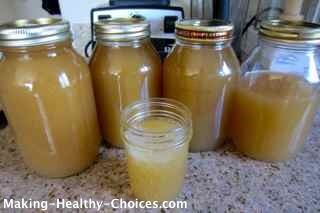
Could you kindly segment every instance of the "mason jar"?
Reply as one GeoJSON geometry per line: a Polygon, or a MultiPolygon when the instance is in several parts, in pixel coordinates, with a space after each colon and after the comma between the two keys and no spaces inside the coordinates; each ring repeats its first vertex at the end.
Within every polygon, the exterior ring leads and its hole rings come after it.
{"type": "Polygon", "coordinates": [[[242,74],[236,88],[235,99],[231,116],[231,128],[233,141],[238,149],[245,154],[259,160],[272,161],[277,161],[286,160],[294,156],[297,152],[301,150],[306,140],[313,122],[319,102],[319,82],[320,56],[319,52],[320,40],[320,25],[311,23],[301,22],[293,22],[277,20],[270,20],[262,23],[260,28],[259,37],[259,44],[242,66],[242,74]]]}
{"type": "Polygon", "coordinates": [[[144,20],[137,18],[118,18],[100,21],[95,24],[95,33],[97,44],[90,62],[90,66],[93,79],[93,84],[101,130],[104,138],[112,145],[116,147],[123,147],[123,143],[120,134],[120,113],[123,108],[132,102],[139,100],[146,100],[152,97],[159,97],[161,94],[161,61],[150,40],[150,25],[144,20]]]}
{"type": "Polygon", "coordinates": [[[181,103],[173,100],[162,98],[150,98],[152,99],[138,101],[131,104],[123,110],[121,118],[121,133],[124,143],[125,141],[128,163],[128,170],[130,183],[134,196],[140,200],[161,202],[163,201],[174,200],[181,190],[186,170],[189,142],[192,136],[192,125],[191,114],[187,107],[181,103]]]}
{"type": "Polygon", "coordinates": [[[24,19],[0,25],[0,52],[4,52],[0,62],[0,95],[5,113],[14,132],[16,141],[26,164],[39,174],[50,177],[63,177],[78,173],[92,164],[96,158],[99,144],[101,139],[98,124],[90,75],[88,67],[84,61],[73,49],[71,43],[71,35],[68,22],[59,19],[45,18],[29,20],[24,19]]]}
{"type": "Polygon", "coordinates": [[[229,109],[231,105],[233,87],[235,84],[240,68],[237,58],[231,46],[233,26],[233,24],[217,20],[201,20],[194,19],[190,20],[181,20],[176,23],[176,43],[172,51],[165,60],[164,65],[164,79],[163,83],[164,93],[164,97],[175,99],[185,104],[191,110],[194,129],[194,133],[190,145],[190,151],[194,152],[211,150],[219,146],[228,137],[227,128],[229,109]]]}

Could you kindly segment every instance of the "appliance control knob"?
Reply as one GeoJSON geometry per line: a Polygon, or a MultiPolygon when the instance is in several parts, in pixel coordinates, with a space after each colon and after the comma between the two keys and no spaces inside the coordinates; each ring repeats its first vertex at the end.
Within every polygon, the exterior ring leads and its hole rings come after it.
{"type": "Polygon", "coordinates": [[[137,14],[135,14],[130,17],[140,19],[145,19],[145,17],[141,15],[137,14]]]}
{"type": "Polygon", "coordinates": [[[98,20],[103,20],[111,18],[111,15],[98,15],[98,20]]]}
{"type": "Polygon", "coordinates": [[[164,33],[174,33],[175,29],[175,23],[178,19],[178,17],[176,16],[165,16],[164,19],[164,33]]]}

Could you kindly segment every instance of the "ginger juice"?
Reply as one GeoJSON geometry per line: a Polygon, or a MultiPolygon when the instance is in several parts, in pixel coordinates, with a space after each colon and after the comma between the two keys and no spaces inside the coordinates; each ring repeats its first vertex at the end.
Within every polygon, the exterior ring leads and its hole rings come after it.
{"type": "Polygon", "coordinates": [[[234,98],[233,109],[231,115],[230,129],[234,143],[239,150],[247,155],[260,160],[273,161],[279,161],[288,159],[295,155],[302,148],[310,130],[319,102],[319,97],[314,86],[302,78],[295,75],[269,71],[249,72],[242,78],[237,87],[234,98]]]}
{"type": "Polygon", "coordinates": [[[97,39],[97,45],[90,62],[90,68],[92,76],[94,93],[97,106],[98,117],[102,134],[105,140],[113,146],[121,148],[124,147],[120,134],[120,116],[121,110],[132,102],[139,100],[146,100],[152,97],[157,97],[161,96],[161,60],[154,48],[149,37],[150,32],[149,25],[146,21],[135,18],[117,18],[96,22],[95,27],[97,39]]]}
{"type": "Polygon", "coordinates": [[[239,62],[231,46],[233,27],[231,23],[215,20],[192,20],[179,20],[176,25],[176,43],[172,51],[164,61],[163,72],[163,93],[164,97],[174,99],[183,103],[191,109],[194,129],[194,134],[190,144],[190,152],[209,151],[218,148],[227,138],[226,128],[232,99],[232,91],[240,70],[239,62]]]}
{"type": "MultiPolygon", "coordinates": [[[[186,170],[187,157],[190,138],[191,140],[191,119],[188,112],[184,116],[182,111],[178,111],[170,113],[171,107],[180,107],[172,105],[177,103],[166,99],[152,99],[150,109],[141,109],[149,112],[139,118],[133,116],[129,120],[130,124],[124,124],[122,130],[122,135],[126,145],[128,164],[128,170],[131,187],[135,197],[141,200],[157,201],[174,200],[181,190],[186,170]],[[170,101],[169,107],[163,106],[159,107],[159,104],[168,104],[163,101],[170,101]],[[179,117],[178,113],[182,114],[179,117]]],[[[137,105],[131,105],[133,108],[137,105]]]]}
{"type": "Polygon", "coordinates": [[[313,122],[317,109],[319,101],[320,63],[320,24],[301,21],[290,21],[274,19],[262,21],[259,29],[258,44],[241,66],[242,75],[236,85],[236,94],[232,104],[233,111],[230,116],[229,131],[237,148],[243,153],[256,159],[268,161],[278,161],[290,159],[303,147],[313,122]]]}
{"type": "Polygon", "coordinates": [[[0,25],[0,51],[4,54],[0,61],[0,94],[5,113],[15,136],[15,140],[27,166],[39,174],[48,177],[66,177],[80,172],[93,164],[96,158],[101,140],[89,68],[85,62],[75,51],[72,47],[71,35],[68,22],[60,19],[48,18],[41,18],[37,19],[24,19],[0,25]]]}

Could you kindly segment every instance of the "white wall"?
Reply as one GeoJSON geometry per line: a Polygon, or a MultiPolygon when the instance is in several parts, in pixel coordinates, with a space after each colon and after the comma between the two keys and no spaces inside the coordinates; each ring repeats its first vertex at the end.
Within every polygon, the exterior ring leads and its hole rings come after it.
{"type": "Polygon", "coordinates": [[[12,2],[14,1],[10,0],[1,0],[0,7],[0,23],[2,22],[6,22],[11,20],[14,19],[14,13],[13,6],[12,2]]]}
{"type": "Polygon", "coordinates": [[[0,22],[10,21],[11,20],[25,18],[29,18],[50,17],[50,14],[42,8],[42,1],[40,0],[1,0],[0,5],[0,22]]]}
{"type": "Polygon", "coordinates": [[[49,17],[50,15],[48,12],[43,9],[42,8],[42,1],[40,0],[11,0],[13,4],[13,6],[15,10],[15,17],[16,19],[25,18],[29,19],[30,18],[49,17]]]}
{"type": "Polygon", "coordinates": [[[90,13],[91,9],[101,5],[103,4],[105,5],[109,5],[109,0],[80,0],[82,1],[74,0],[59,0],[60,10],[61,8],[61,13],[63,18],[71,22],[69,23],[75,24],[73,23],[78,24],[82,23],[89,24],[90,22],[90,13]]]}

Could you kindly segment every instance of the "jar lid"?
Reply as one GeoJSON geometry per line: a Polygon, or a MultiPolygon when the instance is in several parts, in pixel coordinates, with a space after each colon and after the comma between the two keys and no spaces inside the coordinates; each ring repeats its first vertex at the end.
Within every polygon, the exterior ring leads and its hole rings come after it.
{"type": "Polygon", "coordinates": [[[193,19],[186,19],[184,20],[180,20],[176,22],[176,37],[180,39],[193,42],[206,43],[212,43],[230,41],[233,37],[233,26],[231,22],[224,22],[226,21],[211,19],[213,20],[193,19]]]}
{"type": "Polygon", "coordinates": [[[281,41],[288,42],[315,44],[320,43],[320,25],[313,23],[301,21],[296,21],[274,20],[268,20],[262,22],[259,31],[260,35],[271,38],[281,41]]]}
{"type": "Polygon", "coordinates": [[[0,46],[5,47],[14,47],[31,46],[47,44],[53,43],[71,38],[70,28],[68,22],[61,19],[49,18],[40,18],[36,19],[22,19],[11,22],[8,22],[0,25],[0,46]]]}
{"type": "Polygon", "coordinates": [[[99,21],[95,23],[95,32],[96,38],[97,40],[108,41],[129,41],[141,39],[148,37],[150,34],[150,27],[149,23],[142,18],[136,18],[130,17],[132,18],[113,18],[99,21]]]}

